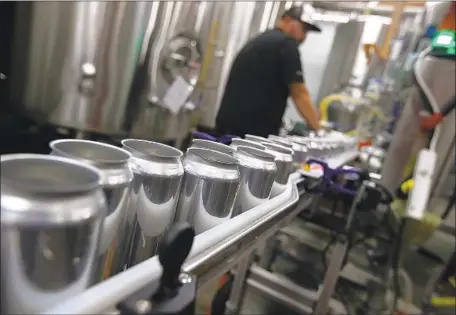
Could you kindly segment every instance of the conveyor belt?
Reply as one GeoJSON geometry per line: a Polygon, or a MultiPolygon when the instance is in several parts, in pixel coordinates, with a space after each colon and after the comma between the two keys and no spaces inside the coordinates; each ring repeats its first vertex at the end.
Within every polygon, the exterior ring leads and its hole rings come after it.
{"type": "MultiPolygon", "coordinates": [[[[242,259],[251,253],[263,242],[294,219],[301,211],[311,203],[313,196],[297,188],[303,179],[299,173],[294,173],[290,177],[286,190],[281,194],[273,198],[266,203],[258,206],[238,216],[215,228],[198,235],[195,239],[191,253],[183,268],[187,272],[192,273],[198,277],[198,285],[200,289],[212,279],[230,270],[242,259]]],[[[153,257],[89,289],[75,297],[71,297],[59,305],[47,310],[41,314],[94,314],[111,312],[116,304],[146,285],[149,281],[157,279],[161,274],[161,268],[157,257],[153,257]]],[[[356,157],[356,152],[342,154],[339,158],[328,161],[333,167],[342,165],[356,157]]]]}

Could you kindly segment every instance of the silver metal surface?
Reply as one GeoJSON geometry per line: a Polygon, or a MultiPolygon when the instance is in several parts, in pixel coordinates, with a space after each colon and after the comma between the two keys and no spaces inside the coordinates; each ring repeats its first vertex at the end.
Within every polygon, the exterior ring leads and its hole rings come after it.
{"type": "MultiPolygon", "coordinates": [[[[220,227],[220,233],[227,236],[222,238],[217,237],[218,233],[210,230],[196,237],[193,246],[195,251],[184,264],[183,271],[195,275],[198,279],[197,286],[201,290],[215,278],[225,273],[234,267],[245,254],[256,249],[258,243],[269,237],[291,221],[311,201],[311,195],[305,195],[300,201],[296,184],[300,179],[296,175],[297,181],[291,182],[287,192],[274,200],[270,200],[269,203],[258,207],[259,216],[251,212],[228,221],[220,227]]],[[[153,280],[158,280],[161,275],[161,270],[157,256],[131,268],[68,300],[64,301],[58,306],[47,309],[43,314],[103,314],[123,300],[153,280]]]]}
{"type": "Polygon", "coordinates": [[[235,148],[229,146],[224,144],[219,143],[212,141],[199,139],[195,139],[193,140],[192,141],[192,148],[201,148],[215,151],[227,154],[231,156],[234,156],[236,151],[235,148]]]}
{"type": "Polygon", "coordinates": [[[251,141],[256,142],[262,144],[264,142],[272,142],[272,140],[259,136],[247,134],[245,135],[245,139],[251,141]]]}
{"type": "Polygon", "coordinates": [[[175,212],[184,171],[181,160],[182,151],[169,146],[151,141],[132,139],[126,139],[122,141],[122,147],[132,154],[130,165],[134,174],[133,185],[128,213],[126,221],[126,240],[129,244],[129,260],[128,267],[135,265],[151,257],[155,254],[162,236],[172,222],[175,212]]]}
{"type": "Polygon", "coordinates": [[[309,150],[308,146],[297,138],[295,137],[289,139],[293,142],[294,160],[295,163],[304,163],[307,159],[311,157],[313,152],[309,152],[309,150]]]}
{"type": "Polygon", "coordinates": [[[347,242],[338,242],[336,244],[331,256],[331,258],[327,270],[325,274],[324,281],[322,285],[322,289],[318,297],[314,311],[318,315],[326,315],[329,309],[329,305],[337,283],[347,248],[347,242]]]}
{"type": "MultiPolygon", "coordinates": [[[[177,79],[183,79],[187,84],[192,94],[201,75],[203,60],[203,53],[212,54],[204,51],[209,34],[210,24],[213,17],[212,10],[213,5],[204,1],[187,2],[183,1],[151,2],[152,9],[143,43],[143,48],[140,62],[136,76],[141,85],[136,88],[133,105],[136,109],[132,121],[132,136],[142,138],[157,140],[164,140],[181,138],[189,132],[191,121],[191,113],[195,108],[189,107],[184,104],[177,104],[183,106],[175,113],[171,112],[166,106],[164,99],[168,91],[177,79]]],[[[196,107],[201,104],[192,104],[196,107]]]]}
{"type": "Polygon", "coordinates": [[[254,258],[254,255],[251,253],[244,257],[236,267],[236,274],[232,286],[229,298],[226,304],[226,309],[225,314],[230,315],[236,315],[240,312],[246,288],[246,281],[247,277],[254,258]]]}
{"type": "Polygon", "coordinates": [[[183,161],[185,172],[183,184],[176,213],[175,221],[186,221],[190,223],[194,226],[197,235],[231,218],[236,197],[238,193],[240,182],[240,178],[239,167],[237,159],[227,154],[211,150],[199,148],[189,148],[183,161]]]}
{"type": "Polygon", "coordinates": [[[268,138],[271,142],[279,144],[288,148],[291,149],[293,148],[293,142],[290,140],[284,137],[277,136],[273,135],[269,135],[268,138]]]}
{"type": "Polygon", "coordinates": [[[237,138],[233,138],[231,144],[229,145],[235,149],[237,149],[238,146],[245,146],[250,147],[261,150],[265,150],[266,149],[263,145],[258,142],[256,142],[248,140],[237,138]]]}
{"type": "Polygon", "coordinates": [[[15,21],[16,25],[14,37],[12,69],[9,79],[12,90],[12,103],[20,108],[35,119],[61,126],[82,130],[116,134],[124,132],[123,124],[126,117],[128,99],[136,66],[140,53],[142,37],[150,14],[151,2],[112,2],[94,1],[92,2],[21,2],[17,7],[15,21]]]}
{"type": "Polygon", "coordinates": [[[239,162],[239,167],[241,180],[238,194],[235,203],[233,216],[235,216],[245,212],[269,199],[277,171],[277,168],[275,162],[275,156],[262,150],[252,148],[243,146],[238,146],[236,156],[239,162]]]}
{"type": "Polygon", "coordinates": [[[93,284],[94,263],[96,258],[103,220],[107,213],[106,203],[101,186],[101,173],[95,168],[66,158],[29,154],[1,155],[1,288],[2,294],[1,313],[20,314],[35,313],[80,293],[93,284]]]}
{"type": "Polygon", "coordinates": [[[262,143],[266,148],[265,152],[273,154],[275,158],[275,162],[277,170],[271,192],[271,198],[272,198],[283,192],[285,190],[288,179],[293,169],[293,150],[285,147],[278,144],[268,143],[262,143]]]}
{"type": "Polygon", "coordinates": [[[95,279],[99,281],[103,280],[121,271],[126,263],[127,256],[126,247],[124,243],[126,223],[125,219],[133,176],[132,172],[128,164],[131,154],[120,148],[111,145],[93,141],[72,139],[53,140],[50,144],[51,155],[66,157],[97,167],[101,173],[102,179],[101,183],[105,194],[108,208],[108,213],[103,224],[103,231],[100,242],[98,262],[97,261],[98,268],[95,274],[95,279]]]}
{"type": "MultiPolygon", "coordinates": [[[[301,314],[315,314],[312,307],[313,304],[318,301],[318,297],[317,292],[306,289],[294,283],[290,280],[280,275],[269,272],[255,265],[250,268],[250,276],[247,280],[248,286],[257,290],[263,295],[264,295],[295,310],[301,314]]],[[[334,299],[330,299],[330,313],[333,314],[349,314],[348,313],[344,306],[338,301],[334,299]]]]}

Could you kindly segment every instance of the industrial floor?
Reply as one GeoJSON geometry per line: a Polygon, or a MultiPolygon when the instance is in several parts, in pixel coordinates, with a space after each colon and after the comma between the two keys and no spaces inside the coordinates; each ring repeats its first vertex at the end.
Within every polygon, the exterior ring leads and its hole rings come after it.
{"type": "MultiPolygon", "coordinates": [[[[413,304],[419,306],[424,292],[424,288],[433,270],[437,266],[435,262],[415,252],[411,252],[403,261],[404,267],[407,271],[413,282],[414,294],[413,304]]],[[[299,314],[288,307],[277,303],[266,297],[261,293],[252,288],[248,288],[245,297],[241,313],[246,315],[251,314],[276,314],[280,313],[290,315],[299,314]]],[[[442,223],[447,227],[445,233],[439,230],[435,232],[432,238],[427,241],[423,247],[435,254],[445,261],[449,259],[453,252],[455,247],[455,212],[453,208],[450,216],[442,223]]],[[[312,244],[312,247],[324,247],[328,241],[323,231],[317,227],[312,225],[301,226],[296,229],[297,225],[303,225],[302,219],[291,223],[286,229],[293,230],[294,232],[299,231],[299,235],[294,235],[294,237],[307,244],[312,244]]],[[[210,304],[218,284],[218,279],[214,279],[213,283],[203,292],[199,296],[197,304],[197,314],[209,314],[210,304]]],[[[349,278],[355,278],[360,277],[359,269],[355,268],[349,263],[345,268],[343,273],[352,274],[349,278]]],[[[275,265],[276,270],[285,270],[290,267],[278,260],[275,265]]],[[[445,199],[442,202],[442,209],[446,204],[445,199]]],[[[352,260],[357,261],[356,256],[352,260]]],[[[436,212],[441,212],[440,208],[436,212]]],[[[211,314],[214,315],[222,315],[220,314],[211,314]]]]}

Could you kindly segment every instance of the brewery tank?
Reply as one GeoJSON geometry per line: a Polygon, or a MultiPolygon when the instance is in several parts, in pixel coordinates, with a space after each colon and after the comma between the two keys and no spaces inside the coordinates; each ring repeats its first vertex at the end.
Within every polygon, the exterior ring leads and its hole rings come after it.
{"type": "Polygon", "coordinates": [[[81,131],[109,134],[123,133],[124,120],[128,99],[145,29],[150,14],[152,2],[99,2],[21,2],[17,4],[13,45],[12,72],[9,79],[11,83],[11,104],[36,121],[81,131]]]}
{"type": "Polygon", "coordinates": [[[196,119],[207,125],[213,124],[229,71],[236,54],[250,37],[273,26],[278,17],[291,2],[271,1],[262,2],[192,1],[156,1],[156,2],[28,2],[18,3],[13,49],[13,73],[10,77],[12,97],[11,102],[27,115],[40,122],[81,131],[123,136],[127,134],[134,137],[158,141],[178,141],[186,136],[196,119]],[[176,98],[176,86],[187,89],[188,97],[183,101],[176,98]]]}
{"type": "Polygon", "coordinates": [[[200,106],[207,92],[212,85],[218,86],[218,69],[225,52],[224,42],[229,33],[230,23],[234,23],[231,16],[235,2],[191,1],[165,1],[153,3],[151,16],[147,27],[140,64],[137,68],[135,90],[130,101],[132,116],[130,120],[131,135],[137,138],[147,138],[157,141],[161,141],[173,139],[181,139],[186,136],[191,126],[192,116],[200,106]]]}

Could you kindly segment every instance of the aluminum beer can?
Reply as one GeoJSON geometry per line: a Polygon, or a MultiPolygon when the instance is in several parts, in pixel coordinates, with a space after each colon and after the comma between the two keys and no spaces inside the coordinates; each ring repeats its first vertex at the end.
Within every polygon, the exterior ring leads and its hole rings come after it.
{"type": "Polygon", "coordinates": [[[177,221],[186,221],[190,223],[194,226],[196,234],[199,234],[230,219],[232,216],[235,199],[240,185],[240,176],[239,167],[237,159],[227,154],[211,150],[199,148],[189,148],[183,161],[185,172],[184,179],[175,220],[177,221]]]}
{"type": "Polygon", "coordinates": [[[123,148],[133,154],[130,162],[134,175],[131,203],[127,216],[127,232],[129,236],[130,249],[128,266],[133,266],[155,255],[162,237],[173,221],[184,171],[181,161],[183,154],[180,150],[164,144],[145,140],[133,139],[126,139],[122,141],[123,148]]]}
{"type": "Polygon", "coordinates": [[[265,147],[259,142],[242,139],[238,138],[234,138],[229,146],[235,149],[239,146],[243,146],[250,147],[261,150],[265,150],[265,147]]]}
{"type": "Polygon", "coordinates": [[[233,217],[247,211],[269,199],[271,192],[272,186],[274,182],[277,170],[275,162],[275,156],[262,150],[243,146],[238,146],[236,155],[239,162],[239,166],[241,181],[238,195],[236,199],[233,217]]]}
{"type": "Polygon", "coordinates": [[[227,154],[233,156],[234,156],[236,151],[234,148],[224,144],[215,142],[213,141],[198,139],[193,139],[191,148],[200,148],[207,149],[227,154]]]}
{"type": "Polygon", "coordinates": [[[273,154],[275,158],[275,162],[277,170],[273,186],[271,192],[271,198],[275,197],[284,191],[288,182],[289,176],[293,170],[293,150],[277,144],[267,143],[262,143],[266,148],[265,152],[273,154]]]}
{"type": "Polygon", "coordinates": [[[102,176],[101,182],[108,206],[108,213],[103,224],[103,232],[101,238],[97,265],[98,271],[95,275],[95,281],[102,281],[121,271],[126,261],[127,249],[124,244],[126,224],[126,215],[133,175],[128,163],[131,156],[129,152],[118,147],[104,143],[86,140],[72,139],[53,140],[50,144],[51,155],[61,156],[77,160],[81,162],[89,164],[99,169],[102,176]]]}
{"type": "Polygon", "coordinates": [[[293,142],[290,140],[286,138],[274,135],[269,135],[268,138],[269,142],[273,142],[274,143],[279,144],[290,149],[293,149],[293,142]]]}
{"type": "Polygon", "coordinates": [[[272,142],[272,141],[264,137],[248,134],[246,134],[245,137],[245,139],[251,141],[260,143],[267,142],[272,142]]]}
{"type": "Polygon", "coordinates": [[[107,213],[107,207],[101,184],[101,173],[94,167],[70,159],[46,155],[30,154],[12,154],[1,156],[1,298],[1,314],[36,314],[84,291],[93,283],[94,264],[97,255],[103,221],[107,213]]]}

